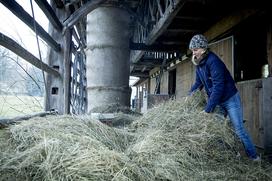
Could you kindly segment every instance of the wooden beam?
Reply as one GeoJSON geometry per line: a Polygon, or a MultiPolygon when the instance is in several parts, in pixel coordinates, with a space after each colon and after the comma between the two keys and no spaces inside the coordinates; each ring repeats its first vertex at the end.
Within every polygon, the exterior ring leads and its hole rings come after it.
{"type": "Polygon", "coordinates": [[[58,8],[63,8],[64,6],[64,4],[62,0],[54,0],[55,3],[58,8]]]}
{"type": "Polygon", "coordinates": [[[187,16],[179,16],[179,15],[174,18],[176,19],[183,20],[198,21],[207,21],[210,19],[202,17],[187,16]]]}
{"type": "Polygon", "coordinates": [[[35,32],[35,29],[34,22],[36,25],[37,34],[51,47],[56,51],[59,52],[61,49],[60,45],[39,25],[21,6],[14,0],[0,0],[1,3],[7,8],[15,15],[21,20],[35,32]]]}
{"type": "Polygon", "coordinates": [[[30,119],[36,117],[43,117],[47,115],[55,115],[59,113],[55,111],[48,111],[46,112],[36,113],[28,115],[22,116],[11,118],[4,119],[0,119],[0,128],[4,128],[9,126],[8,125],[14,124],[22,121],[30,119]]]}
{"type": "Polygon", "coordinates": [[[140,72],[131,72],[130,75],[131,76],[139,77],[144,78],[148,78],[149,77],[149,73],[148,72],[144,72],[138,71],[140,72]]]}
{"type": "Polygon", "coordinates": [[[86,48],[86,41],[85,37],[86,35],[86,31],[83,20],[79,21],[76,25],[76,28],[79,36],[80,42],[81,42],[83,47],[81,48],[86,48]]]}
{"type": "MultiPolygon", "coordinates": [[[[165,31],[172,21],[181,8],[182,8],[186,1],[180,0],[176,0],[175,3],[175,4],[168,6],[164,13],[164,16],[160,18],[160,20],[156,23],[154,27],[147,37],[145,42],[146,42],[147,45],[150,45],[155,42],[158,37],[165,31]]],[[[134,62],[140,61],[138,60],[143,56],[144,52],[142,51],[138,51],[138,52],[132,55],[130,59],[134,62]]]]}
{"type": "MultiPolygon", "coordinates": [[[[63,36],[64,36],[64,41],[63,45],[64,53],[64,64],[63,84],[63,88],[64,102],[63,106],[64,114],[69,114],[70,112],[70,103],[71,97],[70,90],[71,72],[71,60],[72,56],[71,51],[72,31],[70,28],[69,30],[67,30],[63,36]]],[[[75,76],[74,74],[73,76],[75,76]]]]}
{"type": "Polygon", "coordinates": [[[59,72],[49,66],[41,61],[29,52],[16,42],[10,38],[1,33],[0,34],[0,45],[10,50],[33,65],[34,66],[50,74],[52,74],[56,76],[60,76],[59,72]]]}
{"type": "Polygon", "coordinates": [[[151,67],[161,66],[162,63],[160,62],[153,62],[149,61],[151,62],[142,62],[132,63],[131,66],[138,67],[148,67],[146,68],[151,67]]]}
{"type": "Polygon", "coordinates": [[[65,6],[67,7],[71,5],[75,5],[81,1],[82,0],[70,0],[65,2],[65,6]]]}
{"type": "Polygon", "coordinates": [[[200,32],[200,30],[198,29],[189,29],[181,28],[183,29],[179,28],[175,28],[177,29],[167,29],[166,32],[168,33],[172,33],[170,34],[175,33],[193,33],[200,32]]]}
{"type": "Polygon", "coordinates": [[[57,30],[62,31],[63,26],[61,22],[59,20],[56,14],[50,5],[47,1],[48,0],[35,0],[35,1],[40,8],[44,13],[50,22],[57,30]]]}
{"type": "Polygon", "coordinates": [[[174,51],[178,51],[180,50],[179,46],[173,45],[166,45],[162,44],[154,45],[147,45],[143,43],[138,43],[130,42],[130,49],[133,50],[138,50],[147,51],[152,52],[150,51],[161,52],[174,51]]]}
{"type": "Polygon", "coordinates": [[[92,11],[98,7],[103,3],[107,1],[108,0],[91,0],[93,1],[89,1],[83,5],[72,14],[68,19],[64,21],[64,30],[62,31],[66,31],[66,30],[74,25],[85,16],[92,11]]]}
{"type": "Polygon", "coordinates": [[[144,66],[141,71],[141,72],[145,72],[147,67],[148,66],[144,66]]]}
{"type": "Polygon", "coordinates": [[[79,46],[80,46],[81,43],[77,33],[76,32],[75,28],[72,28],[72,35],[75,39],[79,46]]]}
{"type": "Polygon", "coordinates": [[[174,8],[173,6],[169,6],[166,10],[163,17],[161,17],[159,21],[156,24],[153,29],[149,34],[147,38],[146,43],[149,45],[153,43],[167,28],[170,24],[180,9],[182,8],[185,3],[184,1],[180,0],[176,0],[175,3],[174,8]]]}

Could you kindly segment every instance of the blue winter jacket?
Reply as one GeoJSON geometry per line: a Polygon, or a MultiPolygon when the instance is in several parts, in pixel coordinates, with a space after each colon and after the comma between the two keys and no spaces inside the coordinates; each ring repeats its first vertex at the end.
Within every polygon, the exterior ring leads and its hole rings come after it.
{"type": "Polygon", "coordinates": [[[223,62],[220,59],[217,55],[212,52],[209,52],[200,62],[196,67],[196,78],[195,82],[190,91],[190,94],[198,89],[202,89],[204,85],[204,87],[208,96],[208,100],[207,104],[205,108],[205,112],[212,112],[216,106],[217,105],[219,105],[227,100],[235,94],[237,93],[237,89],[235,85],[235,83],[230,73],[223,62]]]}

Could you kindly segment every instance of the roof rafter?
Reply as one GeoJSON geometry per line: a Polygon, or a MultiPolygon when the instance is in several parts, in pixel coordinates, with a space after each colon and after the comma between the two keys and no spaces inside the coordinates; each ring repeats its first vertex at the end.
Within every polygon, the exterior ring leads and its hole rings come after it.
{"type": "Polygon", "coordinates": [[[107,1],[108,0],[91,0],[93,1],[89,1],[74,12],[69,18],[64,21],[64,31],[66,31],[66,30],[74,25],[85,16],[92,11],[98,7],[103,3],[107,1]]]}
{"type": "Polygon", "coordinates": [[[23,47],[13,40],[5,35],[1,33],[0,34],[0,45],[10,50],[30,63],[34,66],[48,73],[52,74],[56,76],[60,76],[59,72],[54,69],[37,58],[35,56],[25,49],[23,47]]]}
{"type": "Polygon", "coordinates": [[[61,31],[63,27],[62,23],[61,23],[56,14],[50,5],[47,1],[48,0],[35,0],[36,4],[37,3],[40,8],[44,13],[48,19],[57,30],[61,31]]]}

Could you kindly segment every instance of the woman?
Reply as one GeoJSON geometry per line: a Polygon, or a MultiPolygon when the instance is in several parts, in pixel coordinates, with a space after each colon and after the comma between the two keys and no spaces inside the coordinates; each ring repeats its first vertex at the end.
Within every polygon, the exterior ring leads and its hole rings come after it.
{"type": "Polygon", "coordinates": [[[246,131],[243,124],[243,116],[241,102],[239,94],[234,81],[230,73],[221,59],[217,55],[212,52],[208,50],[208,42],[206,38],[202,35],[198,34],[198,35],[193,36],[189,44],[189,48],[192,52],[192,61],[195,66],[196,64],[196,79],[194,84],[189,92],[190,95],[192,95],[194,91],[204,88],[208,96],[208,100],[204,111],[207,113],[212,113],[215,107],[218,105],[224,110],[226,111],[231,121],[237,135],[243,143],[245,150],[249,158],[255,161],[261,160],[259,159],[261,158],[257,155],[255,147],[250,137],[246,131]]]}

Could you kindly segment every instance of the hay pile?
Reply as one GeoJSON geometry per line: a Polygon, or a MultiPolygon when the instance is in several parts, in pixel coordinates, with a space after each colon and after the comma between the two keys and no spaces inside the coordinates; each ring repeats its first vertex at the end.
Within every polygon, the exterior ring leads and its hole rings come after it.
{"type": "MultiPolygon", "coordinates": [[[[111,128],[99,122],[82,117],[59,116],[59,117],[38,118],[23,122],[10,128],[10,137],[9,144],[13,146],[1,154],[1,175],[13,178],[18,177],[22,180],[110,180],[124,165],[127,161],[127,157],[123,153],[134,136],[128,132],[111,128]]],[[[5,180],[2,176],[1,179],[5,180]]]]}
{"type": "Polygon", "coordinates": [[[215,116],[201,113],[203,103],[199,96],[180,101],[171,101],[154,108],[139,119],[133,121],[131,125],[125,129],[119,129],[107,126],[95,120],[91,120],[87,117],[58,116],[43,118],[36,118],[11,127],[6,130],[1,130],[0,142],[0,180],[127,180],[242,180],[272,180],[272,168],[264,162],[255,164],[244,157],[237,158],[237,143],[232,131],[226,121],[220,120],[215,116]]]}

